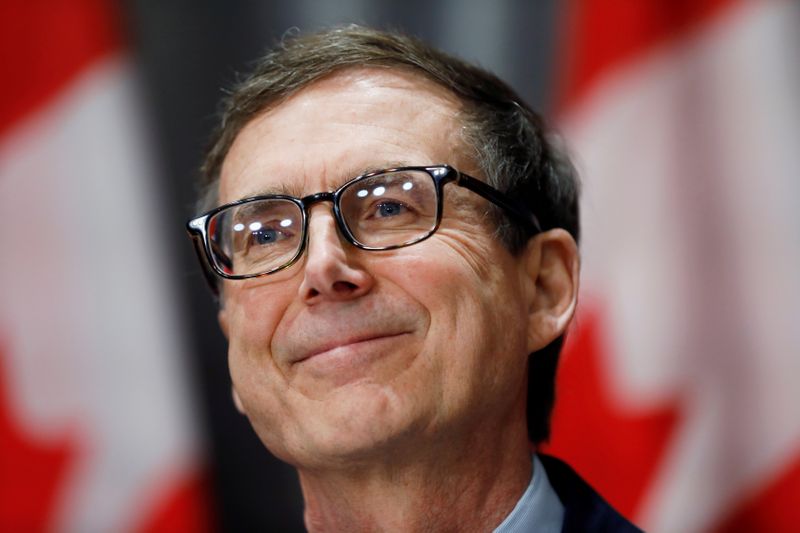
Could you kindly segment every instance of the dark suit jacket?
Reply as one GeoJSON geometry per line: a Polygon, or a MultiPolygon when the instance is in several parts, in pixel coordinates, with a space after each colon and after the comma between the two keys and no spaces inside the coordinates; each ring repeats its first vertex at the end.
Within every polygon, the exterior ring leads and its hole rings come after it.
{"type": "Polygon", "coordinates": [[[606,502],[568,465],[556,458],[539,454],[539,458],[544,467],[551,485],[564,506],[565,512],[562,533],[590,532],[601,532],[640,533],[639,529],[624,518],[606,502]]]}

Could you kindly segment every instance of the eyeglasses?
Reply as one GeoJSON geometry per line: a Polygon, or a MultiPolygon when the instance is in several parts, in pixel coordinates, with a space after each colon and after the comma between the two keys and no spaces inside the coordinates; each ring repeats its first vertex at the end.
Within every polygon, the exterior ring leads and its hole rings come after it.
{"type": "Polygon", "coordinates": [[[415,244],[432,236],[440,225],[443,207],[444,186],[449,183],[468,189],[502,208],[509,214],[538,233],[541,229],[537,218],[529,208],[481,181],[445,165],[395,168],[371,172],[352,179],[333,192],[322,192],[299,198],[286,195],[263,195],[244,199],[220,206],[189,221],[187,230],[201,259],[220,277],[228,279],[244,279],[271,274],[289,267],[301,257],[307,244],[309,208],[316,203],[330,200],[333,204],[333,213],[340,232],[349,243],[363,250],[391,250],[415,244]]]}

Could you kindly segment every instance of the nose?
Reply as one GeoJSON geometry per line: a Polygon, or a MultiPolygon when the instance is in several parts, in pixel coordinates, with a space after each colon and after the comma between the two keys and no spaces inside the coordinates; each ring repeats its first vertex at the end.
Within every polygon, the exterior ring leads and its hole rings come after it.
{"type": "Polygon", "coordinates": [[[310,208],[308,226],[308,244],[306,252],[304,276],[299,289],[299,296],[309,305],[325,301],[344,301],[357,298],[369,292],[374,284],[373,276],[357,260],[358,250],[347,242],[340,234],[330,208],[327,204],[319,204],[310,208]]]}

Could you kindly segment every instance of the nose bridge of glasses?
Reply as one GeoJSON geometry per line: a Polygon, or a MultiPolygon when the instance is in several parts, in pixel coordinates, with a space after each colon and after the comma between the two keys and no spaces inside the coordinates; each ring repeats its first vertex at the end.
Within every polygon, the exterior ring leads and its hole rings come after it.
{"type": "Polygon", "coordinates": [[[312,223],[310,214],[313,206],[322,202],[332,202],[331,213],[334,220],[338,236],[345,241],[351,243],[353,242],[351,237],[341,218],[341,216],[336,205],[336,194],[333,192],[321,192],[303,197],[301,200],[307,215],[308,223],[310,228],[312,223]]]}
{"type": "Polygon", "coordinates": [[[321,192],[306,196],[301,199],[301,203],[302,203],[306,212],[306,216],[310,219],[311,208],[316,204],[323,202],[330,202],[334,205],[331,206],[331,211],[338,225],[342,222],[338,220],[339,217],[337,212],[338,210],[336,206],[335,193],[331,192],[321,192]]]}
{"type": "Polygon", "coordinates": [[[326,201],[334,202],[335,197],[333,192],[321,192],[303,197],[301,201],[308,212],[314,204],[326,201]]]}

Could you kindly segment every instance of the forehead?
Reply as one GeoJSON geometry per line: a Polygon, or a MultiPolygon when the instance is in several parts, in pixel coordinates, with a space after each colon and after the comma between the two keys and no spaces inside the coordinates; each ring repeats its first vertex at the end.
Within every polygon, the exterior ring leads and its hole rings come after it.
{"type": "Polygon", "coordinates": [[[403,70],[375,68],[359,68],[341,71],[311,84],[277,106],[258,115],[244,127],[234,141],[222,166],[220,188],[220,201],[227,202],[248,196],[270,192],[286,192],[298,196],[331,189],[360,173],[390,166],[446,163],[463,168],[466,158],[459,112],[461,105],[457,98],[446,89],[420,75],[403,70]]]}

